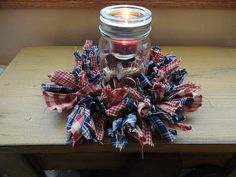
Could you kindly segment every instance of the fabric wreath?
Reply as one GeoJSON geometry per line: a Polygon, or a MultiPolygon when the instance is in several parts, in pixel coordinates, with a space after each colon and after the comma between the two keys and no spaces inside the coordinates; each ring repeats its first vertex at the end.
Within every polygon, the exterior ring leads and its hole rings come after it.
{"type": "Polygon", "coordinates": [[[181,60],[172,54],[163,54],[158,46],[152,47],[149,61],[145,64],[146,69],[146,73],[140,73],[134,78],[137,83],[134,87],[127,85],[113,89],[109,84],[105,83],[99,64],[98,47],[92,45],[92,41],[86,41],[82,52],[77,51],[74,53],[76,60],[76,64],[72,72],[61,70],[56,71],[48,75],[50,82],[41,84],[46,105],[51,110],[56,110],[60,112],[71,110],[70,114],[68,115],[66,128],[69,134],[68,140],[74,147],[84,140],[95,142],[102,142],[105,134],[110,137],[112,146],[121,149],[128,145],[128,136],[134,137],[142,145],[154,146],[153,138],[162,138],[168,142],[172,142],[176,139],[177,133],[177,128],[187,132],[192,129],[191,125],[184,124],[186,117],[183,113],[196,111],[202,105],[202,96],[199,92],[201,87],[196,84],[191,82],[184,82],[184,77],[187,73],[185,69],[180,68],[180,64],[181,60]]]}

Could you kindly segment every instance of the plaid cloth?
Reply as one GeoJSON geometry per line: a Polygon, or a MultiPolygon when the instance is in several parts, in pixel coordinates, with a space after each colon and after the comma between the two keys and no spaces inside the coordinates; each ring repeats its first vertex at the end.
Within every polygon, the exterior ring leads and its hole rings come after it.
{"type": "Polygon", "coordinates": [[[146,140],[146,139],[145,135],[141,129],[137,124],[135,127],[136,128],[129,128],[129,126],[126,126],[126,130],[128,133],[130,135],[137,140],[138,140],[141,145],[145,145],[143,144],[146,140]]]}
{"type": "Polygon", "coordinates": [[[194,102],[190,103],[191,104],[186,104],[184,108],[185,111],[187,112],[191,112],[195,111],[202,106],[202,95],[195,95],[193,99],[194,99],[194,102]]]}
{"type": "Polygon", "coordinates": [[[129,92],[132,97],[137,101],[143,101],[145,98],[145,96],[135,89],[133,88],[129,88],[129,92]]]}
{"type": "Polygon", "coordinates": [[[172,119],[174,123],[178,123],[183,122],[187,119],[186,118],[184,115],[177,114],[173,116],[172,115],[172,119]]]}
{"type": "Polygon", "coordinates": [[[187,88],[188,89],[190,89],[195,91],[199,91],[200,90],[200,86],[194,83],[190,82],[186,82],[186,83],[181,84],[174,87],[173,90],[183,90],[187,88]]]}
{"type": "Polygon", "coordinates": [[[152,87],[152,85],[148,78],[142,73],[137,76],[137,77],[139,85],[142,89],[148,89],[152,87]]]}
{"type": "Polygon", "coordinates": [[[172,61],[166,65],[162,66],[160,69],[165,71],[165,74],[170,74],[178,68],[180,64],[181,60],[179,59],[177,59],[172,61]]]}
{"type": "Polygon", "coordinates": [[[177,110],[181,107],[181,103],[178,101],[164,101],[166,102],[161,102],[163,103],[157,105],[156,104],[157,108],[159,108],[164,111],[172,115],[175,115],[177,110]]]}
{"type": "Polygon", "coordinates": [[[104,136],[105,124],[105,117],[103,115],[99,114],[93,114],[92,118],[90,122],[90,126],[93,131],[94,131],[97,141],[102,141],[104,136]]]}
{"type": "Polygon", "coordinates": [[[130,113],[126,116],[124,121],[123,122],[124,125],[129,125],[127,126],[131,129],[128,131],[132,131],[132,129],[134,129],[136,125],[137,121],[137,117],[135,112],[132,112],[130,113]]]}
{"type": "Polygon", "coordinates": [[[157,68],[158,67],[153,67],[153,70],[149,77],[154,78],[152,79],[152,83],[155,82],[164,82],[165,84],[166,80],[166,76],[165,71],[162,70],[157,68]]]}
{"type": "Polygon", "coordinates": [[[156,103],[161,101],[162,100],[163,100],[165,92],[165,85],[163,83],[159,82],[154,82],[153,85],[153,87],[151,91],[152,95],[151,93],[153,103],[156,103]]]}
{"type": "MultiPolygon", "coordinates": [[[[81,61],[82,57],[79,51],[77,49],[74,53],[74,54],[76,61],[81,61]]],[[[76,63],[79,64],[81,62],[76,63]]]]}
{"type": "Polygon", "coordinates": [[[81,96],[88,95],[96,95],[99,89],[100,88],[96,88],[96,86],[91,83],[90,83],[86,85],[80,89],[77,93],[77,95],[81,97],[81,96]]]}
{"type": "Polygon", "coordinates": [[[195,92],[196,91],[189,89],[191,88],[185,88],[187,89],[180,90],[174,94],[170,97],[168,97],[169,101],[171,99],[174,99],[186,97],[193,97],[195,92]]]}
{"type": "Polygon", "coordinates": [[[190,125],[185,124],[181,123],[177,123],[176,125],[175,123],[175,126],[183,131],[191,131],[192,130],[192,126],[190,125]]]}
{"type": "Polygon", "coordinates": [[[43,83],[42,85],[41,83],[41,88],[46,91],[52,92],[65,93],[72,93],[76,92],[76,90],[71,88],[69,88],[62,86],[51,83],[43,83]]]}
{"type": "Polygon", "coordinates": [[[81,112],[81,108],[77,103],[72,110],[72,112],[67,116],[67,120],[66,129],[69,130],[71,129],[73,123],[75,118],[77,115],[78,114],[81,112]]]}
{"type": "Polygon", "coordinates": [[[90,122],[92,118],[91,114],[90,113],[90,109],[86,108],[85,107],[84,114],[84,121],[80,130],[80,131],[87,140],[95,140],[95,139],[92,134],[91,131],[90,122]]]}
{"type": "Polygon", "coordinates": [[[111,107],[112,108],[107,109],[106,111],[106,115],[110,117],[115,118],[122,114],[126,108],[127,106],[126,102],[125,101],[124,99],[123,101],[116,105],[111,107]]]}
{"type": "Polygon", "coordinates": [[[108,131],[108,135],[110,136],[112,144],[113,147],[118,148],[121,150],[126,147],[127,147],[128,143],[124,130],[125,127],[123,125],[123,118],[118,118],[114,120],[113,120],[112,124],[112,128],[109,128],[108,131]]]}
{"type": "Polygon", "coordinates": [[[120,102],[126,97],[129,92],[129,89],[127,87],[123,87],[121,88],[117,88],[112,91],[112,97],[110,101],[110,104],[113,105],[114,105],[120,102]]]}
{"type": "Polygon", "coordinates": [[[148,119],[150,123],[154,130],[156,130],[156,132],[158,132],[165,140],[169,142],[173,142],[176,138],[174,134],[170,131],[160,119],[157,115],[152,115],[148,117],[148,119]]]}
{"type": "Polygon", "coordinates": [[[146,118],[151,110],[151,104],[148,102],[139,102],[137,108],[138,116],[139,114],[140,118],[146,118]]]}
{"type": "Polygon", "coordinates": [[[154,145],[151,132],[151,128],[143,121],[141,121],[142,126],[142,130],[144,134],[145,140],[146,141],[142,141],[141,144],[146,145],[148,145],[154,147],[154,145]]]}
{"type": "Polygon", "coordinates": [[[109,104],[110,100],[111,102],[112,96],[112,89],[110,85],[108,84],[105,86],[104,86],[103,90],[102,88],[101,99],[104,103],[109,104]]]}
{"type": "Polygon", "coordinates": [[[112,90],[109,84],[107,86],[106,85],[102,91],[101,97],[106,106],[106,107],[110,108],[112,106],[116,105],[122,101],[126,97],[129,92],[129,89],[126,87],[119,88],[115,89],[112,91],[112,90]]]}
{"type": "Polygon", "coordinates": [[[76,89],[77,87],[77,85],[74,75],[66,71],[60,70],[58,70],[53,73],[48,75],[49,78],[51,82],[53,82],[59,85],[60,85],[71,88],[76,89]]]}
{"type": "MultiPolygon", "coordinates": [[[[105,79],[102,76],[100,68],[97,64],[101,64],[98,55],[99,51],[97,46],[92,46],[92,40],[87,40],[84,45],[82,52],[75,51],[76,65],[71,73],[61,70],[59,70],[49,75],[49,80],[54,83],[43,83],[41,86],[43,90],[43,94],[47,107],[52,110],[57,110],[60,112],[73,108],[71,112],[68,116],[66,128],[69,134],[68,140],[75,148],[84,139],[94,142],[102,141],[106,125],[108,119],[108,134],[114,147],[121,149],[128,146],[127,133],[138,140],[142,146],[145,145],[154,146],[152,138],[153,133],[159,134],[167,141],[172,142],[176,137],[177,133],[176,129],[180,129],[183,131],[188,131],[192,129],[191,125],[183,124],[187,117],[179,113],[196,111],[202,104],[202,95],[199,94],[200,86],[190,82],[183,83],[184,77],[187,73],[185,69],[180,69],[180,59],[171,53],[166,55],[157,47],[152,47],[150,58],[141,62],[147,70],[146,75],[142,73],[129,79],[135,83],[130,83],[126,79],[117,84],[120,88],[112,89],[105,79]]],[[[109,68],[117,60],[111,55],[106,57],[109,68]]],[[[127,62],[123,65],[128,67],[127,62]]],[[[138,55],[143,55],[143,52],[138,55]]],[[[116,69],[111,67],[110,69],[116,69]]]]}
{"type": "Polygon", "coordinates": [[[151,49],[150,58],[154,63],[155,63],[159,62],[161,58],[163,58],[165,55],[162,53],[158,47],[154,47],[151,49]]]}
{"type": "Polygon", "coordinates": [[[63,111],[71,109],[75,104],[77,101],[77,97],[75,93],[64,94],[60,93],[56,93],[45,91],[43,91],[43,94],[45,102],[47,106],[50,110],[57,110],[59,112],[63,112],[63,111]]]}
{"type": "Polygon", "coordinates": [[[171,74],[171,82],[175,84],[176,85],[182,84],[184,79],[184,77],[187,73],[186,69],[180,69],[182,70],[178,70],[171,74]]]}
{"type": "Polygon", "coordinates": [[[83,61],[82,67],[83,71],[86,71],[84,72],[89,73],[91,70],[90,65],[90,61],[85,59],[83,61]]]}
{"type": "Polygon", "coordinates": [[[73,74],[76,81],[77,82],[79,82],[80,78],[79,79],[80,73],[82,69],[80,65],[76,66],[73,68],[72,74],[73,74]]]}
{"type": "Polygon", "coordinates": [[[93,47],[93,45],[92,47],[93,41],[91,40],[86,40],[84,46],[83,45],[83,50],[92,51],[93,47]]]}
{"type": "Polygon", "coordinates": [[[78,89],[80,89],[86,85],[88,84],[88,80],[87,75],[85,71],[81,71],[78,76],[78,81],[79,79],[78,85],[78,89]]]}
{"type": "Polygon", "coordinates": [[[168,64],[173,61],[176,60],[176,56],[171,53],[167,54],[164,56],[164,63],[167,64],[168,64]]]}
{"type": "MultiPolygon", "coordinates": [[[[70,129],[68,131],[72,140],[73,145],[75,145],[83,136],[82,132],[80,131],[83,125],[85,117],[85,109],[83,108],[81,108],[74,117],[73,120],[73,122],[70,129]]],[[[66,127],[69,128],[69,127],[70,126],[66,127]]]]}
{"type": "Polygon", "coordinates": [[[97,57],[98,56],[94,55],[90,58],[90,65],[92,69],[95,69],[97,66],[97,57]]]}

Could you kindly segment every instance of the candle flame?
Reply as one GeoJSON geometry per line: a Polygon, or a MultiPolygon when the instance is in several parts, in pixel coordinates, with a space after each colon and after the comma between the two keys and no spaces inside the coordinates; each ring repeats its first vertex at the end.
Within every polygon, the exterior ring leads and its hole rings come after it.
{"type": "Polygon", "coordinates": [[[130,11],[126,9],[124,9],[124,12],[123,10],[121,16],[126,19],[130,18],[132,15],[130,11]]]}

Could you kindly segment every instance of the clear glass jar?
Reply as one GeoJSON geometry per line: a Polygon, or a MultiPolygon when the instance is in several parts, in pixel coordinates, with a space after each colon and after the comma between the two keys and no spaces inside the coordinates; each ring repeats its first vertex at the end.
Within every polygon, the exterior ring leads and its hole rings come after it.
{"type": "Polygon", "coordinates": [[[145,61],[149,58],[150,47],[151,47],[150,43],[149,36],[151,29],[151,24],[152,16],[151,11],[143,7],[131,5],[116,5],[114,6],[110,6],[103,8],[100,12],[100,24],[99,28],[101,33],[101,37],[99,42],[100,60],[100,65],[103,70],[105,74],[108,74],[108,69],[110,73],[109,78],[105,79],[105,81],[109,81],[110,79],[115,78],[119,80],[123,78],[132,76],[136,74],[144,68],[145,61]],[[124,68],[128,68],[130,71],[123,72],[124,68]],[[112,76],[111,71],[113,74],[112,76]]]}

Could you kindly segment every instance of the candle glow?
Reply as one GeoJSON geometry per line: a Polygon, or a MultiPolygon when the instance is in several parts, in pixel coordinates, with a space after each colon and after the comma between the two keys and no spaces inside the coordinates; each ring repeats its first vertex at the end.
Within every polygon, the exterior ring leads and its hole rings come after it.
{"type": "Polygon", "coordinates": [[[134,58],[139,53],[145,53],[136,50],[147,50],[147,48],[143,47],[148,41],[146,39],[149,34],[151,30],[151,25],[150,27],[151,19],[151,13],[149,10],[139,6],[127,5],[117,5],[113,6],[107,7],[101,10],[100,22],[101,22],[99,27],[101,34],[105,36],[101,41],[101,45],[107,43],[106,47],[109,49],[103,53],[111,54],[118,59],[123,60],[128,60],[134,58]]]}

